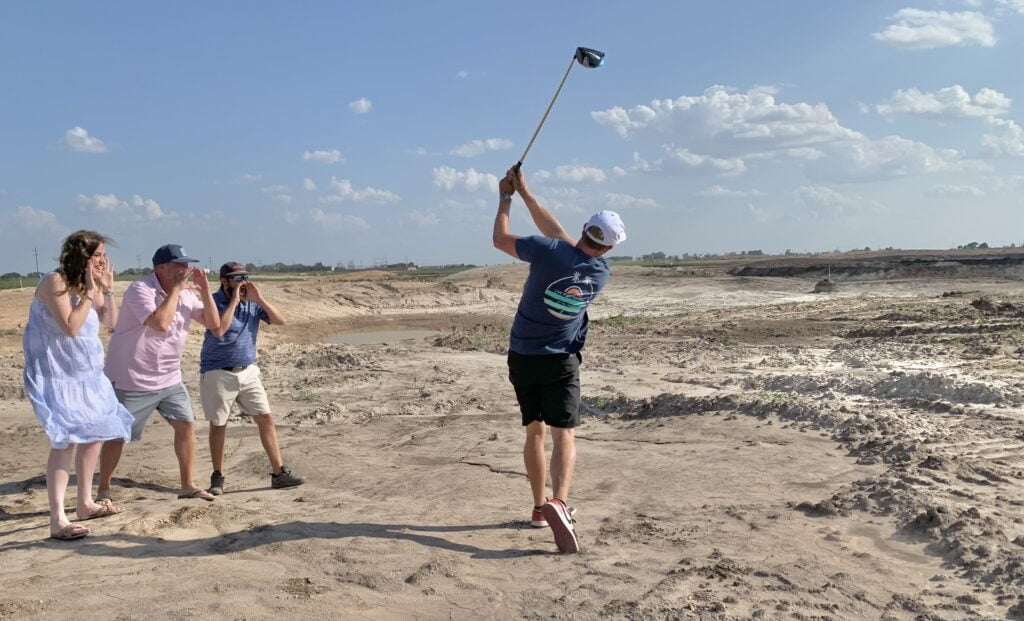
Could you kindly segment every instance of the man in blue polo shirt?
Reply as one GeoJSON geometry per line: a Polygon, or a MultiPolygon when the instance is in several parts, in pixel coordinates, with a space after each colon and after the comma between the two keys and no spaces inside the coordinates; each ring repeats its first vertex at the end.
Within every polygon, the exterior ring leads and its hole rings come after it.
{"type": "Polygon", "coordinates": [[[554,216],[530,193],[520,170],[513,167],[499,184],[499,206],[494,225],[492,242],[496,248],[531,265],[511,331],[508,356],[509,378],[515,390],[526,432],[524,459],[533,497],[532,527],[552,527],[557,548],[563,552],[579,552],[573,517],[575,510],[566,503],[575,463],[574,428],[579,425],[580,383],[579,368],[588,328],[587,309],[605,285],[610,275],[610,268],[602,256],[627,237],[619,215],[610,211],[597,212],[587,221],[578,240],[568,235],[554,216]],[[519,237],[509,233],[509,215],[513,190],[518,192],[543,236],[519,237]],[[553,447],[550,469],[553,497],[546,499],[547,459],[545,449],[545,433],[549,427],[551,432],[553,447]]]}
{"type": "Polygon", "coordinates": [[[261,381],[259,367],[255,364],[257,335],[260,320],[275,325],[284,325],[285,319],[278,309],[265,299],[242,264],[229,261],[220,268],[220,288],[212,297],[220,315],[219,329],[206,331],[200,357],[201,373],[200,396],[205,415],[210,422],[209,442],[213,467],[209,492],[217,496],[224,492],[223,460],[227,423],[234,403],[238,402],[242,414],[250,417],[256,422],[261,442],[271,462],[271,484],[273,488],[286,488],[302,484],[303,480],[283,465],[276,432],[266,393],[261,381]]]}

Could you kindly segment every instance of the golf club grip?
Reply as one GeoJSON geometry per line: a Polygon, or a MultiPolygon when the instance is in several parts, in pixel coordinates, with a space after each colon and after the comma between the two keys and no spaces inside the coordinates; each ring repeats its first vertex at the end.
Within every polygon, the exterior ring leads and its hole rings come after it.
{"type": "Polygon", "coordinates": [[[523,161],[518,161],[512,168],[513,171],[517,172],[521,169],[523,161]]]}

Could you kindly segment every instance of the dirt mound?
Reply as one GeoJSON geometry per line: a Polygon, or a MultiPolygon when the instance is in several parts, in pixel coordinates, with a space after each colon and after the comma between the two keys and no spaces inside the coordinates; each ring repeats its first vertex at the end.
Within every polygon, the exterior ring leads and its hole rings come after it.
{"type": "Polygon", "coordinates": [[[745,388],[806,395],[819,395],[827,397],[831,393],[842,393],[891,400],[912,400],[916,402],[942,402],[958,404],[975,404],[1006,405],[1020,403],[1023,397],[1017,390],[995,386],[984,382],[965,380],[932,372],[909,373],[901,371],[892,371],[888,376],[880,379],[803,375],[778,375],[760,378],[748,378],[742,383],[745,388]]]}
{"type": "Polygon", "coordinates": [[[283,418],[283,422],[299,426],[308,425],[321,425],[345,422],[351,422],[362,423],[373,416],[364,412],[359,413],[351,412],[345,404],[330,402],[308,409],[297,409],[290,412],[283,418]]]}
{"type": "Polygon", "coordinates": [[[375,367],[371,357],[355,350],[349,346],[337,344],[314,344],[305,346],[285,345],[272,348],[260,356],[261,366],[269,366],[280,363],[289,364],[295,368],[307,370],[323,369],[339,371],[366,369],[375,367]]]}
{"type": "Polygon", "coordinates": [[[1008,302],[995,302],[990,298],[986,296],[981,296],[969,302],[971,306],[983,312],[992,313],[1015,313],[1019,310],[1016,306],[1008,302]]]}
{"type": "Polygon", "coordinates": [[[833,281],[827,278],[817,281],[813,290],[814,293],[830,293],[838,290],[837,284],[833,281]]]}

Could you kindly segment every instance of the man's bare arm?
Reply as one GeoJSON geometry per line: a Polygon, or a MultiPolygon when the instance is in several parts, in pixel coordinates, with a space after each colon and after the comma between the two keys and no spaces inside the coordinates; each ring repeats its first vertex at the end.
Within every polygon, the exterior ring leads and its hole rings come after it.
{"type": "Polygon", "coordinates": [[[499,204],[493,228],[492,241],[494,247],[517,259],[519,258],[516,252],[515,243],[519,237],[510,233],[509,215],[512,201],[511,196],[513,188],[511,179],[507,176],[499,182],[499,204]]]}
{"type": "Polygon", "coordinates": [[[526,205],[535,224],[542,235],[550,238],[562,240],[574,245],[577,241],[567,233],[552,213],[535,198],[529,190],[521,169],[511,169],[510,176],[514,187],[526,205]]]}

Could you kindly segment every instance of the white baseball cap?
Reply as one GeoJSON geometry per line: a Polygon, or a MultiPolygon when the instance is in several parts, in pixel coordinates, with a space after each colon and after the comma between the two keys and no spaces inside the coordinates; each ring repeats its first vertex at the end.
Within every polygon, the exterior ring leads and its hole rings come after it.
{"type": "Polygon", "coordinates": [[[591,216],[585,225],[584,230],[587,236],[596,243],[607,246],[613,246],[619,244],[627,238],[624,225],[619,215],[615,212],[606,210],[598,212],[591,216]],[[592,227],[596,227],[600,233],[595,232],[593,235],[590,230],[592,227]]]}

